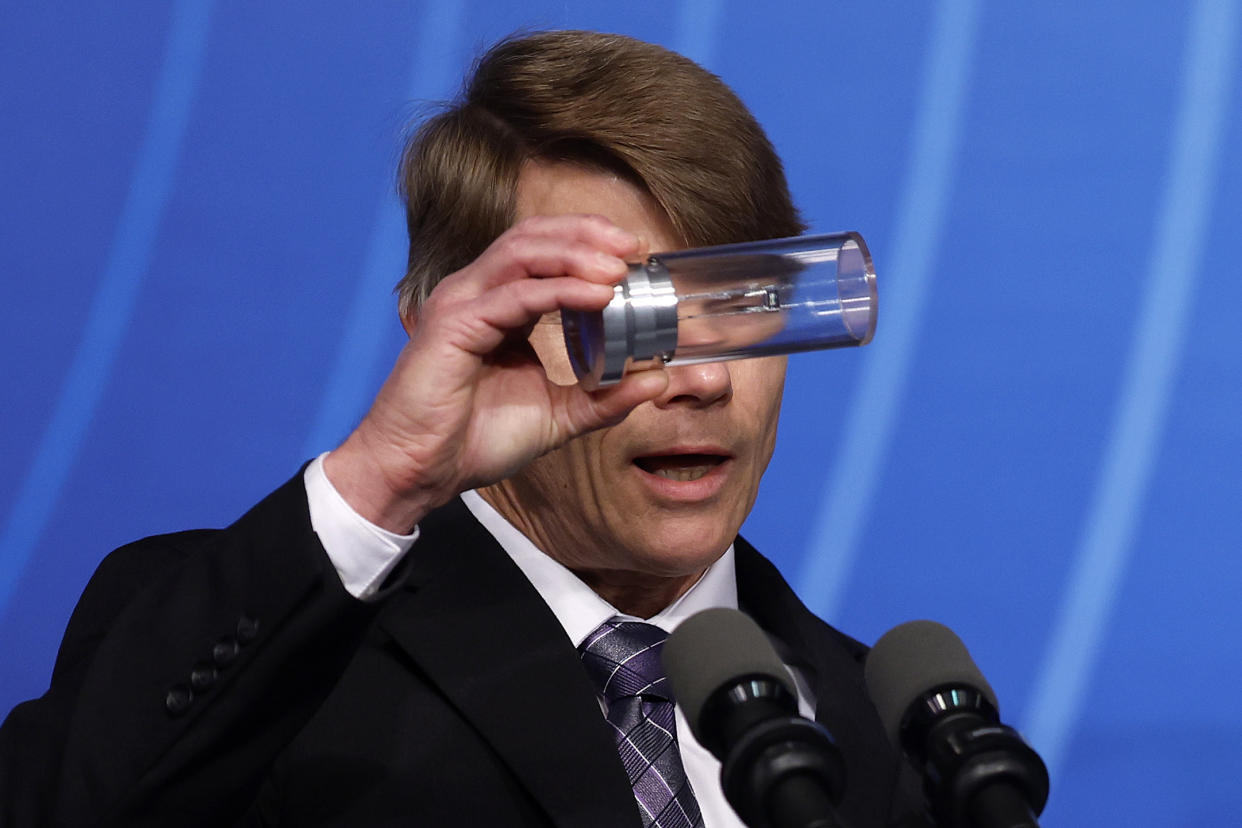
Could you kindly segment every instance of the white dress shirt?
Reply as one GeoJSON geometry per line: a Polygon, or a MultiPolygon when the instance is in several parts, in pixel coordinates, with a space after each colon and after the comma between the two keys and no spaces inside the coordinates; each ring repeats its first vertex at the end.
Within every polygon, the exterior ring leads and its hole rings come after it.
{"type": "MultiPolygon", "coordinates": [[[[475,492],[470,490],[460,495],[467,508],[496,540],[537,590],[563,627],[569,641],[576,649],[596,627],[613,616],[650,623],[670,633],[684,620],[702,610],[716,607],[738,608],[733,546],[724,553],[685,594],[652,618],[642,619],[619,612],[564,566],[536,548],[532,542],[475,492]]],[[[417,528],[409,535],[397,535],[372,524],[354,511],[325,477],[322,455],[310,464],[304,475],[312,525],[348,592],[362,600],[368,599],[418,538],[417,528]]],[[[686,772],[700,806],[706,828],[745,828],[726,800],[720,785],[720,762],[694,738],[680,706],[675,709],[678,745],[686,772]]],[[[813,717],[813,699],[804,676],[796,669],[791,669],[798,691],[801,715],[813,717]]]]}

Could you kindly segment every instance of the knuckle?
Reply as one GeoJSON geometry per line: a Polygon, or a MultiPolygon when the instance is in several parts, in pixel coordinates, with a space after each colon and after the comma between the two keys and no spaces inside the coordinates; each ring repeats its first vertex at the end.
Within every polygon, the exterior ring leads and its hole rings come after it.
{"type": "Polygon", "coordinates": [[[442,314],[447,307],[451,307],[455,302],[459,301],[462,290],[460,284],[460,280],[450,276],[438,284],[431,292],[421,306],[421,316],[434,318],[442,314]]]}
{"type": "Polygon", "coordinates": [[[506,236],[527,237],[543,236],[555,233],[557,226],[557,217],[545,215],[535,215],[523,219],[515,224],[506,232],[506,236]]]}
{"type": "Polygon", "coordinates": [[[526,218],[514,225],[515,230],[519,228],[526,231],[537,231],[547,228],[552,222],[552,217],[545,215],[534,215],[526,218]]]}
{"type": "Polygon", "coordinates": [[[506,306],[524,305],[529,299],[540,283],[533,280],[520,280],[505,283],[494,289],[494,295],[497,301],[506,306]]]}
{"type": "Polygon", "coordinates": [[[520,259],[529,254],[531,246],[530,240],[526,235],[519,233],[506,234],[499,239],[496,244],[497,251],[503,258],[514,260],[520,259]]]}
{"type": "Polygon", "coordinates": [[[595,230],[604,231],[610,230],[614,227],[614,223],[602,214],[594,213],[583,215],[584,222],[595,230]]]}

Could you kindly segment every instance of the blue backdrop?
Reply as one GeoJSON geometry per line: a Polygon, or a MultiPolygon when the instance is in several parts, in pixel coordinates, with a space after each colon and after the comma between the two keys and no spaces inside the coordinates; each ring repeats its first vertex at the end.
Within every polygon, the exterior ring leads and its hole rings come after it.
{"type": "Polygon", "coordinates": [[[471,58],[497,37],[521,28],[578,27],[620,31],[677,48],[722,75],[754,110],[783,155],[795,194],[815,231],[861,230],[877,261],[882,307],[877,339],[865,349],[794,357],[778,451],[747,532],[821,615],[867,641],[907,618],[935,617],[958,630],[997,689],[1004,713],[1046,756],[1055,776],[1046,825],[1231,825],[1242,805],[1242,520],[1242,340],[1237,319],[1242,303],[1242,10],[1236,0],[986,4],[973,0],[918,4],[688,0],[654,3],[446,0],[389,4],[185,2],[8,4],[0,8],[0,354],[3,427],[0,431],[0,711],[43,691],[69,611],[98,560],[115,545],[151,533],[227,522],[349,431],[402,341],[390,289],[403,268],[403,229],[391,178],[404,124],[425,102],[451,96],[471,58]]]}

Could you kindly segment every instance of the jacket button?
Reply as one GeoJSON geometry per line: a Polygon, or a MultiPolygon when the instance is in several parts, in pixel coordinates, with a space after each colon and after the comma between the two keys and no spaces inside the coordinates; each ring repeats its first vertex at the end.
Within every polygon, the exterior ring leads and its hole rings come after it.
{"type": "Polygon", "coordinates": [[[187,712],[191,706],[194,698],[191,688],[183,684],[178,684],[169,689],[165,699],[166,710],[173,716],[179,716],[187,712]]]}
{"type": "Polygon", "coordinates": [[[236,639],[232,636],[224,636],[212,647],[212,659],[217,666],[222,667],[226,666],[235,660],[239,652],[240,648],[236,639]]]}
{"type": "Polygon", "coordinates": [[[259,628],[259,624],[258,620],[245,615],[242,615],[237,624],[236,633],[238,641],[244,646],[254,640],[257,635],[259,628]]]}
{"type": "Polygon", "coordinates": [[[190,683],[192,690],[201,692],[210,688],[216,683],[219,674],[216,668],[213,664],[203,662],[195,665],[191,673],[190,679],[190,683]]]}

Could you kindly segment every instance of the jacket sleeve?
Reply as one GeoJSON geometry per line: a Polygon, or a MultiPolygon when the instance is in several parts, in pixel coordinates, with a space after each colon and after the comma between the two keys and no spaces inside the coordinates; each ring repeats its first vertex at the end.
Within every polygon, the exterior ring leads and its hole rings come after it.
{"type": "Polygon", "coordinates": [[[16,707],[0,729],[0,824],[14,828],[39,825],[225,825],[247,809],[277,752],[299,731],[333,687],[383,600],[362,603],[347,594],[311,527],[300,473],[225,530],[187,532],[141,540],[111,553],[95,572],[70,620],[46,695],[16,707]]]}

